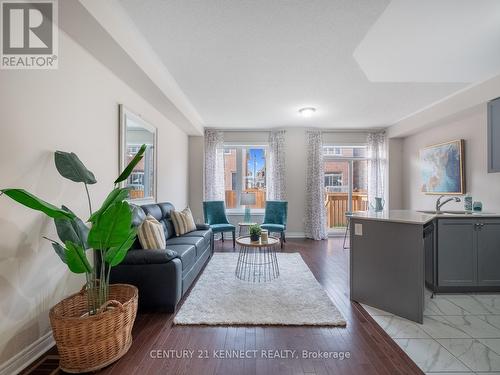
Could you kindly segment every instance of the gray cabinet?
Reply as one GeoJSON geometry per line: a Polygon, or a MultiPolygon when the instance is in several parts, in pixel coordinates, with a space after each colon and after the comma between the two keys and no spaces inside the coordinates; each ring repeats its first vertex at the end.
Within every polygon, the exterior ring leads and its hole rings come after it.
{"type": "Polygon", "coordinates": [[[466,219],[464,220],[438,220],[438,250],[437,255],[438,263],[438,286],[471,286],[476,284],[477,272],[477,252],[475,244],[476,240],[475,221],[466,219]]]}
{"type": "Polygon", "coordinates": [[[500,285],[500,220],[483,220],[477,224],[476,231],[477,235],[478,267],[478,285],[484,286],[495,285],[500,285]]]}
{"type": "Polygon", "coordinates": [[[437,279],[437,284],[433,290],[440,291],[490,291],[494,289],[500,291],[500,218],[487,219],[483,218],[448,218],[438,219],[437,232],[436,253],[437,265],[436,269],[437,279]]]}

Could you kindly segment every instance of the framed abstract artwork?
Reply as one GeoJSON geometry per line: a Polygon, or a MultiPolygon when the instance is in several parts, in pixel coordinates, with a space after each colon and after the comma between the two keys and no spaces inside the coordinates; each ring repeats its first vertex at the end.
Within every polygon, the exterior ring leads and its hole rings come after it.
{"type": "Polygon", "coordinates": [[[420,150],[420,164],[422,180],[421,191],[427,194],[447,194],[452,195],[465,194],[465,165],[464,140],[456,140],[427,147],[420,150]]]}

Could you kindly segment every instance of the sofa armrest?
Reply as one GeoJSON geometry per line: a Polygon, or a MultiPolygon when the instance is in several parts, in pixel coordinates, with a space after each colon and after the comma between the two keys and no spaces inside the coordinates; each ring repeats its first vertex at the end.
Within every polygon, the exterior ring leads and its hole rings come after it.
{"type": "MultiPolygon", "coordinates": [[[[124,264],[123,262],[115,267],[111,268],[110,277],[110,283],[122,283],[134,285],[139,289],[139,310],[146,310],[174,312],[176,306],[179,302],[182,296],[182,264],[180,258],[175,258],[165,263],[153,264],[124,264]]],[[[139,252],[147,252],[156,250],[136,250],[139,252]]]]}
{"type": "Polygon", "coordinates": [[[138,249],[136,250],[129,250],[125,258],[121,264],[130,265],[158,264],[162,264],[170,262],[173,259],[177,258],[178,256],[177,252],[169,249],[138,249]]]}
{"type": "Polygon", "coordinates": [[[210,225],[208,224],[196,224],[197,231],[198,230],[208,230],[210,229],[210,225]]]}

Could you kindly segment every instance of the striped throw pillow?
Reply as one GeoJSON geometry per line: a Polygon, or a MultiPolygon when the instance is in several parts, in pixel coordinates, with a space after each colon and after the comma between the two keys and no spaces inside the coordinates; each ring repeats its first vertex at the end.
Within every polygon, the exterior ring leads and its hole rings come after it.
{"type": "Polygon", "coordinates": [[[166,249],[166,242],[165,235],[162,224],[153,217],[152,215],[148,214],[145,219],[139,227],[138,234],[139,240],[141,245],[143,249],[166,249]]]}
{"type": "Polygon", "coordinates": [[[180,236],[189,232],[196,230],[196,225],[193,218],[192,213],[189,206],[182,211],[172,211],[171,216],[174,227],[176,234],[176,236],[180,236]]]}

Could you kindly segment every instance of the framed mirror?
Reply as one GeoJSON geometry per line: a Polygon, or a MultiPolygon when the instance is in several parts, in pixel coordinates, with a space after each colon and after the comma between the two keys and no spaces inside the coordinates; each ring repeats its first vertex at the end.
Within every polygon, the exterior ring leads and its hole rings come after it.
{"type": "Polygon", "coordinates": [[[120,171],[124,169],[125,167],[138,152],[142,144],[148,145],[143,158],[137,165],[127,180],[122,183],[122,187],[126,187],[130,188],[130,200],[137,204],[156,202],[157,178],[157,129],[151,124],[135,113],[131,111],[123,105],[119,105],[120,131],[120,171]]]}

